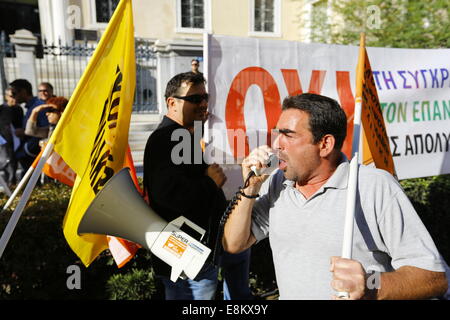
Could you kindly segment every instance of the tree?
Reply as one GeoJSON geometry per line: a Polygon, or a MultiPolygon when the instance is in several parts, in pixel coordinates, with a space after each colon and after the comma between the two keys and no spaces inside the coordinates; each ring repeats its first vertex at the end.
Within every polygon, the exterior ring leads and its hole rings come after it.
{"type": "Polygon", "coordinates": [[[450,48],[449,7],[448,0],[431,0],[427,1],[415,0],[374,0],[370,1],[350,0],[317,1],[312,5],[311,24],[311,40],[315,42],[358,45],[360,32],[366,32],[366,46],[408,48],[450,48]],[[322,19],[324,3],[327,4],[328,19],[322,19]]]}

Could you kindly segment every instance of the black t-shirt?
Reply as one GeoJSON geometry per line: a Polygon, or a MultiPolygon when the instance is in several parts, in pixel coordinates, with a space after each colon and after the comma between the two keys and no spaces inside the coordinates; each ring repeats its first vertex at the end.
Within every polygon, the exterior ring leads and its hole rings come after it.
{"type": "MultiPolygon", "coordinates": [[[[205,174],[208,166],[204,161],[200,141],[193,141],[196,135],[190,134],[190,163],[174,164],[172,157],[173,149],[182,159],[185,155],[180,145],[181,141],[172,141],[172,134],[176,129],[186,130],[181,125],[165,116],[157,129],[152,133],[147,142],[144,155],[144,187],[148,195],[150,205],[154,211],[168,222],[173,220],[182,215],[207,231],[202,242],[214,251],[220,217],[226,208],[227,202],[223,192],[210,177],[205,174]],[[200,164],[194,163],[196,157],[195,153],[202,155],[200,164]]],[[[170,272],[170,267],[156,257],[152,260],[154,269],[157,274],[168,276],[170,272]]],[[[209,259],[213,256],[211,252],[209,259]]]]}
{"type": "Polygon", "coordinates": [[[1,127],[8,126],[9,128],[9,124],[11,124],[16,128],[21,128],[22,126],[24,116],[22,108],[19,106],[9,106],[5,104],[0,106],[0,125],[1,127]]]}

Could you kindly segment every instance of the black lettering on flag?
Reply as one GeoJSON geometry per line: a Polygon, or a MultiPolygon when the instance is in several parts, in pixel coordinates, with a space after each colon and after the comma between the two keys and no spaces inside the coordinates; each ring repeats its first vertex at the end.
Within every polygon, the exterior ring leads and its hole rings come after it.
{"type": "Polygon", "coordinates": [[[90,164],[91,168],[89,173],[90,183],[94,193],[97,194],[103,187],[106,183],[115,173],[112,167],[112,164],[115,160],[111,153],[111,147],[114,141],[105,141],[109,137],[113,137],[116,135],[109,132],[117,127],[118,115],[118,108],[120,104],[120,97],[122,86],[122,73],[119,67],[117,66],[114,83],[110,92],[104,104],[102,114],[100,119],[99,126],[91,153],[90,164]]]}

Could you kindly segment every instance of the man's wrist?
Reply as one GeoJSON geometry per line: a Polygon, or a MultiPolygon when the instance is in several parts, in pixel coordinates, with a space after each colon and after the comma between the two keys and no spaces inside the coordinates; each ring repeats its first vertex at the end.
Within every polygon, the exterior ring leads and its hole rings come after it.
{"type": "Polygon", "coordinates": [[[364,279],[365,277],[365,292],[363,297],[361,298],[364,300],[378,300],[378,295],[379,289],[381,285],[381,274],[382,273],[373,271],[373,273],[366,273],[364,279]]]}
{"type": "Polygon", "coordinates": [[[259,194],[258,193],[254,194],[248,194],[244,192],[244,189],[240,188],[239,193],[242,196],[249,199],[255,199],[259,197],[259,194]]]}
{"type": "Polygon", "coordinates": [[[246,195],[249,196],[254,196],[258,195],[260,188],[261,187],[252,186],[248,186],[246,189],[242,188],[241,191],[242,192],[246,195]]]}

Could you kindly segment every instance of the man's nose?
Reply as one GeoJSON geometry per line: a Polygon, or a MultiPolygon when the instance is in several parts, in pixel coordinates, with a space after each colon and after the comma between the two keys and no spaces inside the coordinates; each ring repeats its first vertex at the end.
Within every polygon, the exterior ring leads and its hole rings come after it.
{"type": "Polygon", "coordinates": [[[280,140],[280,136],[281,136],[276,130],[272,130],[271,136],[272,142],[272,148],[276,150],[281,150],[280,140]]]}
{"type": "Polygon", "coordinates": [[[208,101],[206,99],[202,99],[202,100],[199,105],[202,107],[207,107],[208,105],[208,101]]]}

